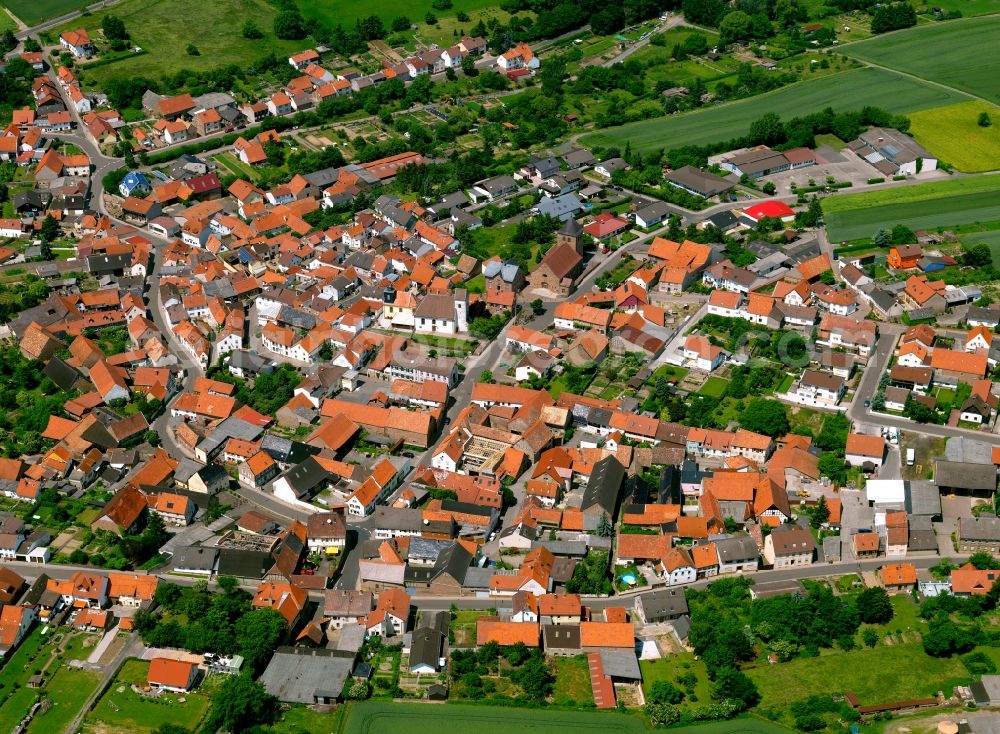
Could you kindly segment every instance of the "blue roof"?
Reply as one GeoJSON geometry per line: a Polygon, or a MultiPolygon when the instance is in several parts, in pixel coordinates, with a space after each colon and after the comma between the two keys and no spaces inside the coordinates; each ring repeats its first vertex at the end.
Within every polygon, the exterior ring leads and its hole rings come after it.
{"type": "Polygon", "coordinates": [[[141,172],[133,171],[129,171],[122,180],[122,184],[130,190],[141,185],[149,186],[149,182],[145,175],[141,172]]]}

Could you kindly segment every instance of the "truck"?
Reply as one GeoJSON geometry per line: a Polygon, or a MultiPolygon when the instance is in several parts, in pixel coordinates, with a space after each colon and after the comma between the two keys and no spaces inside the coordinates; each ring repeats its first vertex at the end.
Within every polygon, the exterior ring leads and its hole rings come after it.
{"type": "Polygon", "coordinates": [[[915,448],[908,448],[906,454],[906,462],[907,466],[913,466],[915,462],[915,448]]]}

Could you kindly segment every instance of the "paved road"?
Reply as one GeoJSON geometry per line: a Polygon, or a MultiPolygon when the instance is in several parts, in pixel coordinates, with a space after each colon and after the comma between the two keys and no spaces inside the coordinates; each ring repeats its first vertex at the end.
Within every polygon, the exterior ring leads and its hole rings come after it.
{"type": "MultiPolygon", "coordinates": [[[[885,558],[876,560],[852,561],[831,564],[818,563],[811,566],[759,571],[748,575],[755,583],[838,576],[853,573],[876,571],[888,562],[885,558]]],[[[461,609],[479,610],[509,606],[510,599],[497,597],[487,598],[414,595],[414,604],[423,610],[448,610],[452,604],[461,609]]],[[[634,598],[643,594],[603,597],[583,596],[585,605],[593,609],[620,606],[630,607],[634,605],[634,598]]],[[[925,570],[941,562],[941,557],[936,556],[908,556],[906,560],[919,570],[925,570]]],[[[725,576],[702,579],[684,588],[703,588],[725,576]]],[[[951,561],[960,561],[968,556],[954,553],[951,561]]]]}

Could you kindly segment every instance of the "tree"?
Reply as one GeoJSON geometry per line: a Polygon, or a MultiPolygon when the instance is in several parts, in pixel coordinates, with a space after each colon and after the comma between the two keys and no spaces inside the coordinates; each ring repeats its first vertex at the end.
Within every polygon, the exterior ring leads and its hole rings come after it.
{"type": "Polygon", "coordinates": [[[274,26],[275,35],[280,39],[285,40],[300,40],[305,38],[307,34],[305,23],[300,13],[296,10],[285,10],[275,15],[274,26]]]}
{"type": "Polygon", "coordinates": [[[983,127],[990,127],[992,123],[989,113],[984,111],[979,114],[977,121],[978,126],[983,127]]]}
{"type": "Polygon", "coordinates": [[[785,141],[786,137],[785,129],[778,114],[773,112],[768,112],[753,122],[750,127],[749,136],[750,142],[754,145],[777,145],[785,141]]]}
{"type": "Polygon", "coordinates": [[[818,468],[821,475],[829,478],[839,484],[846,482],[846,468],[844,460],[833,453],[825,452],[820,457],[818,464],[818,468]]]}
{"type": "Polygon", "coordinates": [[[678,722],[680,718],[680,713],[676,706],[661,703],[651,702],[646,703],[644,710],[651,724],[656,727],[668,727],[678,722]]]}
{"type": "Polygon", "coordinates": [[[539,297],[530,302],[530,307],[533,313],[537,316],[541,315],[544,311],[544,303],[539,297]]]}
{"type": "Polygon", "coordinates": [[[216,731],[220,729],[233,732],[244,730],[273,723],[279,711],[278,700],[267,692],[261,683],[254,681],[247,673],[227,677],[212,700],[212,705],[205,731],[216,731]]]}
{"type": "Polygon", "coordinates": [[[786,407],[778,401],[761,398],[755,398],[749,402],[740,417],[740,423],[742,427],[748,430],[774,437],[782,436],[788,433],[790,428],[786,407]]]}
{"type": "Polygon", "coordinates": [[[186,53],[191,56],[199,56],[200,52],[198,48],[193,44],[189,43],[186,48],[186,53]]]}
{"type": "Polygon", "coordinates": [[[353,700],[362,700],[367,699],[371,692],[370,686],[367,680],[359,679],[352,683],[348,691],[347,697],[353,700]]]}
{"type": "Polygon", "coordinates": [[[879,229],[873,237],[873,244],[877,247],[887,247],[890,243],[890,235],[885,229],[879,229]]]}
{"type": "Polygon", "coordinates": [[[810,523],[813,528],[817,529],[829,520],[830,513],[829,508],[826,502],[825,496],[821,495],[815,507],[810,514],[810,523]]]}
{"type": "Polygon", "coordinates": [[[891,231],[890,236],[892,244],[908,244],[916,241],[916,235],[910,228],[902,224],[896,224],[891,231]]]}
{"type": "Polygon", "coordinates": [[[242,26],[241,34],[244,39],[255,40],[265,37],[263,33],[253,18],[248,18],[242,26]]]}
{"type": "Polygon", "coordinates": [[[16,37],[11,29],[6,29],[0,37],[0,51],[8,52],[14,49],[18,44],[16,37]]]}
{"type": "Polygon", "coordinates": [[[992,264],[992,255],[989,245],[985,244],[978,244],[974,245],[965,245],[962,260],[963,264],[970,267],[981,268],[992,264]]]}
{"type": "Polygon", "coordinates": [[[776,192],[776,185],[772,182],[768,181],[763,185],[762,189],[765,194],[770,195],[774,195],[776,192]]]}
{"type": "Polygon", "coordinates": [[[879,636],[876,630],[872,628],[866,628],[862,633],[862,639],[865,646],[872,648],[877,645],[879,636]]]}
{"type": "Polygon", "coordinates": [[[614,528],[606,512],[602,512],[601,516],[600,516],[596,530],[596,534],[600,537],[608,538],[614,536],[614,528]]]}
{"type": "Polygon", "coordinates": [[[659,680],[654,682],[649,691],[647,698],[648,701],[661,704],[680,704],[684,699],[685,695],[683,691],[675,686],[670,681],[664,680],[659,680]]]}
{"type": "Polygon", "coordinates": [[[461,62],[461,66],[463,73],[466,77],[473,77],[478,75],[478,69],[476,68],[474,59],[470,56],[464,56],[461,62]]]}
{"type": "Polygon", "coordinates": [[[760,694],[752,680],[744,673],[731,666],[718,671],[712,690],[712,697],[718,701],[730,700],[740,704],[740,711],[749,708],[757,704],[760,699],[760,694]]]}
{"type": "Polygon", "coordinates": [[[983,551],[979,551],[970,556],[968,562],[972,564],[977,570],[996,570],[1000,567],[995,557],[991,554],[983,551]]]}
{"type": "Polygon", "coordinates": [[[892,619],[894,612],[890,598],[884,588],[878,587],[870,587],[859,593],[856,603],[861,621],[870,624],[885,624],[892,619]]]}
{"type": "Polygon", "coordinates": [[[395,32],[400,32],[408,30],[411,26],[411,22],[409,18],[405,16],[396,16],[391,23],[391,29],[395,32]]]}
{"type": "Polygon", "coordinates": [[[53,259],[53,254],[51,246],[48,240],[43,240],[40,247],[40,256],[42,260],[49,261],[53,259]]]}
{"type": "Polygon", "coordinates": [[[104,35],[109,41],[118,40],[127,40],[129,37],[123,21],[118,17],[114,15],[107,15],[102,20],[102,30],[104,35]]]}
{"type": "Polygon", "coordinates": [[[44,219],[40,231],[40,236],[43,242],[51,242],[57,238],[60,234],[61,230],[58,222],[51,214],[47,214],[44,219]]]}
{"type": "Polygon", "coordinates": [[[683,0],[682,7],[684,15],[688,22],[699,25],[717,26],[728,8],[728,4],[723,0],[683,0]]]}
{"type": "Polygon", "coordinates": [[[879,34],[916,25],[916,14],[914,8],[907,2],[898,2],[878,6],[872,14],[871,29],[873,33],[879,34]]]}
{"type": "Polygon", "coordinates": [[[750,40],[753,22],[751,16],[740,10],[735,10],[725,15],[720,24],[720,28],[721,42],[727,45],[739,41],[750,40]]]}

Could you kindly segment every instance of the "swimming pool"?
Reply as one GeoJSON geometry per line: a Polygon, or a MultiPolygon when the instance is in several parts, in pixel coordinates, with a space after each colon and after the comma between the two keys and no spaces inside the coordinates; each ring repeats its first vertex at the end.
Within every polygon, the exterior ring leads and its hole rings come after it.
{"type": "Polygon", "coordinates": [[[629,574],[624,574],[620,577],[623,582],[631,586],[636,585],[637,579],[634,574],[628,573],[629,574]]]}

